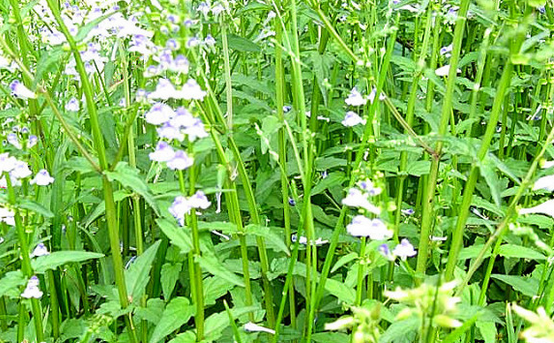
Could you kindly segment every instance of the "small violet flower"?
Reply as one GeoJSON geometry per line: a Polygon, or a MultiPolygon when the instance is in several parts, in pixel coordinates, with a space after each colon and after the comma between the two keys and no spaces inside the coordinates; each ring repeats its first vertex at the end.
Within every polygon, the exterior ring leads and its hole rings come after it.
{"type": "Polygon", "coordinates": [[[31,184],[35,184],[38,186],[46,186],[54,182],[54,178],[50,176],[50,175],[47,170],[43,169],[41,169],[30,182],[31,184]]]}
{"type": "Polygon", "coordinates": [[[70,99],[65,106],[65,109],[70,112],[78,112],[79,110],[79,101],[74,97],[70,99]]]}
{"type": "Polygon", "coordinates": [[[414,248],[412,244],[406,239],[402,239],[400,244],[397,245],[393,250],[392,254],[399,257],[403,260],[406,260],[407,257],[412,257],[416,255],[417,253],[414,248]]]}
{"type": "Polygon", "coordinates": [[[367,103],[367,99],[363,97],[361,93],[355,88],[353,88],[348,96],[345,100],[345,104],[352,106],[361,106],[366,104],[367,103]]]}
{"type": "Polygon", "coordinates": [[[167,165],[169,169],[176,170],[184,170],[188,168],[193,165],[194,160],[186,154],[187,153],[181,150],[177,150],[179,151],[176,151],[171,160],[167,161],[167,165]]]}
{"type": "Polygon", "coordinates": [[[172,147],[165,142],[164,141],[160,141],[157,145],[155,151],[149,154],[149,156],[150,160],[158,162],[166,162],[171,160],[175,154],[175,153],[172,147]]]}
{"type": "Polygon", "coordinates": [[[30,90],[23,84],[20,81],[16,80],[10,84],[10,88],[14,96],[21,99],[34,99],[36,98],[36,94],[30,90]]]}
{"type": "Polygon", "coordinates": [[[342,122],[341,122],[344,126],[348,127],[352,127],[361,124],[365,125],[366,124],[366,120],[361,118],[358,114],[352,111],[348,111],[345,116],[342,122]]]}
{"type": "Polygon", "coordinates": [[[145,115],[145,119],[149,124],[156,125],[160,125],[168,121],[175,116],[175,113],[171,107],[162,103],[155,103],[152,107],[145,115]]]}
{"type": "Polygon", "coordinates": [[[49,255],[50,253],[47,248],[43,243],[39,243],[30,255],[31,258],[35,257],[39,257],[49,255]]]}
{"type": "Polygon", "coordinates": [[[31,298],[40,299],[44,293],[40,290],[39,285],[39,280],[37,276],[32,276],[29,280],[26,287],[24,291],[21,295],[21,297],[29,299],[31,298]]]}
{"type": "Polygon", "coordinates": [[[392,230],[389,230],[383,221],[379,219],[370,219],[366,217],[361,215],[355,216],[350,224],[348,224],[346,228],[348,233],[356,237],[368,237],[374,240],[383,240],[390,239],[393,234],[392,230]]]}

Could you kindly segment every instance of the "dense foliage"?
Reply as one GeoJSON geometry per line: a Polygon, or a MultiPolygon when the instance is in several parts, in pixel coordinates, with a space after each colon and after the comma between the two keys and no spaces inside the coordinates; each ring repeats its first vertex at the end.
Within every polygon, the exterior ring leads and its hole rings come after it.
{"type": "Polygon", "coordinates": [[[554,342],[554,104],[554,2],[550,0],[304,0],[226,0],[207,2],[185,0],[0,0],[0,137],[0,341],[11,342],[374,342],[554,342]]]}

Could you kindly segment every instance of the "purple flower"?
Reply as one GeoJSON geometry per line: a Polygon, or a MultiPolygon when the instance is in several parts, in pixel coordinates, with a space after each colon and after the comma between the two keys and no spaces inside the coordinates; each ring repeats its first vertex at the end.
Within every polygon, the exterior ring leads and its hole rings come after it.
{"type": "Polygon", "coordinates": [[[18,98],[23,99],[35,99],[36,97],[35,93],[30,90],[23,84],[19,81],[15,80],[10,84],[10,88],[12,92],[12,95],[18,98]]]}
{"type": "Polygon", "coordinates": [[[39,186],[46,186],[54,182],[54,178],[50,176],[50,175],[47,170],[43,169],[41,169],[30,182],[31,184],[35,184],[39,186]]]}
{"type": "Polygon", "coordinates": [[[150,160],[158,162],[166,162],[172,160],[175,154],[175,153],[172,147],[167,144],[166,142],[160,141],[157,145],[155,151],[149,154],[149,156],[150,160]]]}
{"type": "Polygon", "coordinates": [[[157,128],[157,131],[160,138],[165,138],[170,140],[174,140],[183,141],[184,137],[184,135],[181,131],[178,126],[174,126],[170,123],[164,123],[161,127],[157,128]]]}
{"type": "Polygon", "coordinates": [[[188,168],[193,165],[194,160],[187,155],[186,152],[182,151],[183,150],[180,150],[176,151],[172,159],[168,161],[167,160],[167,165],[170,169],[175,170],[184,170],[188,168]]]}
{"type": "Polygon", "coordinates": [[[162,103],[155,103],[152,107],[145,115],[145,121],[153,125],[160,125],[167,122],[176,115],[171,107],[162,103]]]}

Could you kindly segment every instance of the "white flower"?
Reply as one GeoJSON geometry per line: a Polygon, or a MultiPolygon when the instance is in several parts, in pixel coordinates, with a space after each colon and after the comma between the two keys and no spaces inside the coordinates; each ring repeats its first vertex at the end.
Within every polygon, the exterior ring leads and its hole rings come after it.
{"type": "Polygon", "coordinates": [[[39,257],[49,255],[50,253],[47,248],[43,243],[39,243],[35,248],[31,254],[30,256],[31,258],[35,257],[39,257]]]}
{"type": "Polygon", "coordinates": [[[554,174],[547,176],[539,178],[536,182],[535,182],[533,190],[537,190],[542,189],[552,192],[554,192],[554,174]]]}
{"type": "Polygon", "coordinates": [[[74,97],[70,99],[65,106],[65,108],[67,111],[74,112],[78,112],[79,110],[79,101],[74,97]]]}
{"type": "Polygon", "coordinates": [[[160,79],[156,87],[155,91],[154,91],[147,96],[151,99],[158,99],[167,100],[171,98],[177,99],[181,99],[182,97],[181,93],[177,91],[173,85],[169,80],[165,79],[160,79]]]}
{"type": "Polygon", "coordinates": [[[24,291],[21,295],[21,297],[26,298],[34,298],[39,299],[41,298],[43,294],[39,287],[39,280],[36,276],[32,276],[29,280],[26,287],[24,291]]]}
{"type": "Polygon", "coordinates": [[[541,204],[531,208],[524,208],[519,210],[519,214],[529,214],[538,213],[548,215],[554,218],[554,199],[551,199],[541,204]]]}
{"type": "Polygon", "coordinates": [[[175,113],[171,107],[162,103],[155,103],[152,107],[145,115],[145,121],[153,125],[160,125],[168,121],[175,116],[175,113]]]}
{"type": "Polygon", "coordinates": [[[358,114],[352,111],[348,111],[345,115],[345,116],[342,122],[341,122],[344,126],[348,127],[352,127],[361,124],[365,125],[366,124],[366,120],[361,118],[358,114]]]}
{"type": "Polygon", "coordinates": [[[54,178],[50,176],[50,175],[47,170],[43,169],[41,169],[30,182],[31,184],[35,184],[39,186],[46,186],[54,182],[54,178]]]}
{"type": "Polygon", "coordinates": [[[13,95],[21,99],[34,99],[36,98],[36,94],[23,85],[20,81],[16,80],[10,84],[10,88],[11,90],[13,95]]]}
{"type": "Polygon", "coordinates": [[[381,194],[382,190],[380,187],[375,187],[373,182],[371,180],[367,179],[357,183],[360,188],[366,192],[371,196],[376,196],[380,194],[381,194]]]}
{"type": "Polygon", "coordinates": [[[2,153],[4,154],[0,154],[0,174],[11,171],[15,166],[15,164],[17,160],[15,157],[9,156],[9,153],[2,153]]]}
{"type": "Polygon", "coordinates": [[[440,53],[441,55],[445,55],[449,54],[452,50],[453,49],[453,45],[451,43],[450,45],[443,47],[440,49],[440,53]]]}
{"type": "Polygon", "coordinates": [[[363,97],[359,91],[354,87],[351,91],[349,95],[345,100],[345,103],[351,106],[361,106],[366,104],[367,103],[367,99],[363,97]]]}
{"type": "Polygon", "coordinates": [[[10,176],[15,177],[13,178],[19,179],[28,177],[33,174],[32,173],[28,166],[28,164],[22,161],[16,160],[16,161],[13,168],[10,172],[10,176]]]}
{"type": "Polygon", "coordinates": [[[166,142],[160,141],[157,145],[155,151],[149,154],[149,156],[150,160],[158,162],[165,162],[169,161],[174,157],[175,153],[172,147],[167,144],[166,142]]]}
{"type": "Polygon", "coordinates": [[[244,325],[244,330],[250,332],[265,332],[271,334],[275,334],[275,331],[271,329],[267,328],[264,327],[251,322],[249,322],[244,325]]]}
{"type": "Polygon", "coordinates": [[[208,134],[205,130],[204,125],[201,120],[197,118],[193,118],[193,123],[189,126],[184,129],[185,134],[189,135],[188,136],[189,141],[193,141],[197,139],[198,138],[204,138],[208,136],[208,134]]]}
{"type": "Polygon", "coordinates": [[[197,82],[193,79],[189,79],[183,86],[181,91],[182,93],[181,95],[183,99],[188,100],[203,100],[207,93],[201,89],[201,88],[197,82]]]}
{"type": "Polygon", "coordinates": [[[18,137],[15,133],[9,133],[6,138],[7,142],[14,146],[14,147],[18,149],[22,149],[22,147],[18,137]]]}
{"type": "MultiPolygon", "coordinates": [[[[299,244],[306,245],[307,245],[308,239],[307,241],[307,237],[301,235],[299,239],[296,234],[292,234],[291,237],[291,242],[294,243],[295,243],[298,238],[299,244]]],[[[321,238],[317,238],[314,242],[312,239],[312,245],[314,245],[318,246],[323,245],[329,243],[329,241],[328,240],[324,240],[321,238]]]]}
{"type": "Polygon", "coordinates": [[[356,188],[351,188],[348,193],[347,197],[342,200],[342,204],[351,207],[360,207],[365,209],[369,212],[379,215],[380,213],[380,209],[374,205],[369,202],[368,198],[368,194],[363,192],[356,188]]]}
{"type": "Polygon", "coordinates": [[[193,208],[207,209],[211,204],[204,193],[205,192],[199,191],[198,191],[188,199],[190,206],[193,208]]]}
{"type": "Polygon", "coordinates": [[[15,222],[14,217],[15,213],[12,211],[6,208],[0,207],[0,222],[3,222],[11,226],[15,226],[15,222]]]}
{"type": "MultiPolygon", "coordinates": [[[[438,76],[444,76],[442,77],[448,76],[450,69],[450,65],[446,65],[444,66],[439,68],[435,70],[435,74],[438,76]]],[[[459,69],[457,69],[457,73],[459,73],[462,71],[459,69]]]]}
{"type": "Polygon", "coordinates": [[[180,141],[180,142],[184,140],[184,134],[183,134],[178,126],[174,126],[169,122],[165,122],[161,127],[157,128],[157,132],[159,137],[161,138],[165,138],[169,140],[176,140],[180,141]]]}
{"type": "Polygon", "coordinates": [[[169,169],[176,170],[183,170],[188,168],[193,165],[194,160],[187,155],[186,152],[185,152],[181,150],[177,150],[171,160],[167,161],[167,165],[169,169]]]}
{"type": "Polygon", "coordinates": [[[397,256],[404,260],[408,257],[411,257],[416,255],[417,253],[414,249],[413,245],[406,239],[402,239],[401,243],[399,244],[394,248],[392,253],[396,256],[397,256]]]}
{"type": "Polygon", "coordinates": [[[393,236],[393,232],[387,228],[383,221],[379,219],[370,219],[366,217],[361,215],[355,216],[350,224],[348,224],[346,228],[348,233],[356,237],[368,237],[374,240],[385,240],[390,238],[393,236]]]}

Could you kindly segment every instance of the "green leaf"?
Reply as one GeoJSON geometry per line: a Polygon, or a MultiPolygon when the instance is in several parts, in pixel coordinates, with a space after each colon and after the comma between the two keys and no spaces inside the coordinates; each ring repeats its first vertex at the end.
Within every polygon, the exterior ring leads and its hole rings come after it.
{"type": "Polygon", "coordinates": [[[330,293],[335,296],[341,301],[349,305],[353,305],[355,300],[356,294],[353,288],[348,287],[342,282],[332,279],[327,279],[327,282],[325,284],[325,289],[330,293]]]}
{"type": "Polygon", "coordinates": [[[331,273],[333,273],[341,267],[346,264],[358,258],[358,253],[352,252],[348,254],[343,256],[336,262],[331,271],[331,273]]]}
{"type": "Polygon", "coordinates": [[[178,297],[171,300],[164,311],[158,324],[155,328],[149,341],[149,343],[158,343],[174,331],[178,329],[190,319],[194,313],[194,307],[187,298],[182,297],[178,297]]]}
{"type": "Polygon", "coordinates": [[[179,274],[182,268],[182,263],[176,263],[174,264],[170,263],[166,263],[162,266],[161,273],[161,284],[165,300],[169,300],[177,282],[179,277],[179,274]]]}
{"type": "Polygon", "coordinates": [[[123,186],[131,189],[135,192],[142,196],[145,200],[156,213],[159,216],[159,209],[157,204],[151,191],[142,177],[140,177],[138,169],[134,168],[130,166],[125,162],[119,162],[115,167],[114,171],[105,171],[105,174],[111,179],[120,182],[123,186]]]}
{"type": "Polygon", "coordinates": [[[496,170],[495,165],[489,157],[487,157],[479,164],[479,168],[481,175],[485,180],[488,185],[491,192],[492,197],[496,206],[501,207],[501,193],[502,191],[501,186],[496,170]]]}
{"type": "Polygon", "coordinates": [[[152,245],[141,255],[135,260],[125,272],[125,277],[127,292],[128,296],[132,299],[139,299],[144,293],[146,287],[150,279],[150,271],[161,241],[159,240],[152,245]]]}
{"type": "Polygon", "coordinates": [[[419,318],[413,317],[408,319],[400,321],[396,321],[391,324],[381,337],[380,343],[394,343],[402,341],[405,342],[411,342],[409,335],[414,333],[418,328],[419,322],[419,318]]]}
{"type": "Polygon", "coordinates": [[[282,235],[279,235],[272,231],[269,227],[264,227],[259,225],[251,224],[246,227],[246,234],[251,234],[260,237],[264,238],[276,248],[275,250],[284,252],[290,256],[289,250],[283,239],[282,235]]]}
{"type": "Polygon", "coordinates": [[[68,263],[75,262],[80,262],[92,259],[100,258],[104,256],[103,254],[91,252],[81,251],[57,251],[51,253],[48,255],[35,258],[31,261],[32,269],[37,273],[43,273],[50,269],[54,269],[68,263]]]}
{"type": "Polygon", "coordinates": [[[243,287],[245,286],[242,278],[231,272],[214,256],[205,254],[201,256],[195,256],[196,261],[200,264],[201,268],[218,277],[220,277],[238,286],[243,287]]]}
{"type": "Polygon", "coordinates": [[[170,239],[171,243],[175,245],[180,248],[181,252],[185,254],[191,251],[192,247],[192,242],[189,234],[184,228],[176,226],[177,224],[166,219],[161,218],[156,220],[156,222],[164,234],[170,239]]]}
{"type": "Polygon", "coordinates": [[[314,186],[311,193],[312,195],[316,195],[322,193],[326,190],[333,186],[340,185],[338,186],[342,185],[342,184],[345,179],[345,174],[342,172],[330,172],[326,178],[322,178],[317,185],[314,186]]]}
{"type": "Polygon", "coordinates": [[[539,287],[539,283],[537,279],[519,276],[498,274],[492,274],[491,277],[500,280],[509,285],[515,290],[527,296],[533,297],[537,294],[539,287]]]}
{"type": "Polygon", "coordinates": [[[537,251],[530,248],[518,245],[510,244],[502,244],[499,249],[499,255],[510,258],[520,258],[534,260],[543,260],[547,258],[542,254],[537,251]]]}
{"type": "Polygon", "coordinates": [[[36,202],[31,200],[26,199],[19,202],[18,207],[29,210],[33,212],[41,215],[46,218],[52,218],[54,217],[54,213],[53,213],[49,210],[40,204],[36,202]]]}
{"type": "Polygon", "coordinates": [[[256,53],[261,51],[261,50],[260,46],[259,46],[250,40],[249,39],[232,34],[228,34],[227,36],[228,44],[230,49],[236,50],[244,52],[254,52],[256,53]]]}
{"type": "Polygon", "coordinates": [[[413,162],[408,164],[407,169],[407,173],[410,175],[416,176],[420,177],[420,176],[428,174],[430,169],[431,162],[429,161],[415,161],[413,162]]]}
{"type": "Polygon", "coordinates": [[[320,343],[344,343],[349,341],[349,335],[345,334],[346,333],[334,332],[320,332],[312,335],[312,336],[313,341],[320,343]]]}
{"type": "MultiPolygon", "coordinates": [[[[458,260],[462,260],[474,258],[476,257],[484,246],[484,244],[476,244],[478,245],[473,245],[462,249],[458,257],[458,260]]],[[[489,257],[491,254],[491,249],[489,248],[484,257],[485,258],[489,257]]]]}
{"type": "Polygon", "coordinates": [[[0,281],[0,297],[7,295],[18,296],[20,292],[19,287],[26,284],[26,279],[20,270],[15,271],[11,271],[5,274],[3,278],[0,281]]]}
{"type": "Polygon", "coordinates": [[[485,342],[486,343],[495,343],[496,341],[497,332],[496,327],[494,322],[490,322],[478,321],[476,324],[476,326],[479,330],[485,342]]]}

